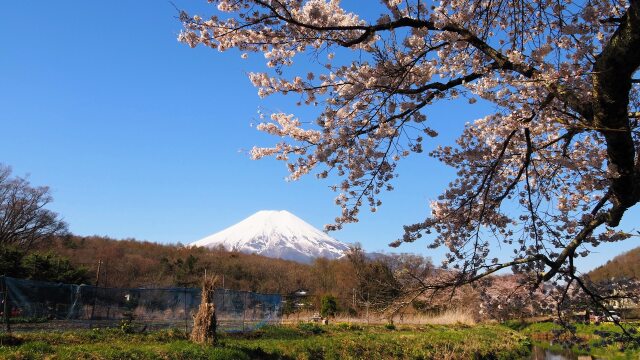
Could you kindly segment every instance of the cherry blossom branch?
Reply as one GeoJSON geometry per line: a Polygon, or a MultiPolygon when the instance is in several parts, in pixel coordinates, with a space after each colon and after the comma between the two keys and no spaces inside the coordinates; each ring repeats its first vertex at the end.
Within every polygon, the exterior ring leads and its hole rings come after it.
{"type": "Polygon", "coordinates": [[[439,93],[456,87],[463,83],[473,81],[483,76],[480,74],[470,74],[464,77],[450,80],[449,82],[443,84],[439,82],[428,84],[418,89],[396,89],[395,92],[401,94],[416,94],[423,93],[430,89],[438,90],[438,92],[432,92],[423,100],[414,107],[388,117],[385,121],[373,125],[367,128],[359,130],[352,135],[355,136],[359,136],[375,130],[383,123],[388,123],[394,120],[406,118],[428,105],[439,93]]]}
{"type": "Polygon", "coordinates": [[[379,191],[390,188],[398,160],[422,150],[422,135],[435,136],[435,131],[425,125],[430,106],[442,99],[466,99],[472,104],[479,99],[494,104],[496,112],[468,123],[454,146],[438,146],[429,154],[455,170],[457,174],[445,191],[431,203],[431,214],[425,220],[406,227],[404,236],[395,246],[434,232],[429,247],[447,246],[445,265],[451,264],[455,270],[439,282],[419,285],[440,290],[493,275],[497,269],[512,267],[537,287],[544,281],[569,281],[573,258],[589,253],[585,245],[626,239],[624,232],[614,230],[627,210],[640,201],[640,161],[636,153],[640,136],[637,129],[639,94],[636,75],[640,61],[640,6],[637,0],[621,3],[590,2],[579,5],[563,0],[548,4],[532,1],[467,2],[456,0],[431,8],[418,8],[415,1],[387,1],[388,12],[370,24],[339,6],[339,2],[272,0],[213,0],[223,12],[237,14],[224,21],[217,17],[188,23],[181,40],[194,47],[198,42],[223,51],[230,48],[264,53],[270,71],[249,76],[261,95],[299,93],[305,104],[324,104],[315,124],[306,129],[291,115],[278,114],[259,129],[309,146],[302,148],[284,142],[252,153],[257,158],[271,154],[287,162],[293,180],[322,165],[321,178],[333,171],[345,180],[333,188],[341,192],[335,200],[343,212],[334,224],[355,222],[364,197],[370,202],[372,212],[379,204],[379,191]],[[328,59],[319,71],[285,80],[283,68],[292,64],[298,53],[319,54],[326,50],[328,59]],[[515,260],[488,259],[492,238],[513,247],[515,260]]]}
{"type": "MultiPolygon", "coordinates": [[[[329,41],[333,41],[344,47],[352,47],[366,41],[376,33],[405,27],[414,28],[422,28],[434,31],[451,32],[461,36],[458,40],[466,42],[481,51],[495,62],[493,68],[514,71],[528,78],[534,78],[542,73],[533,66],[513,62],[500,52],[478,37],[471,31],[454,23],[447,23],[443,25],[436,25],[433,21],[404,17],[391,21],[374,25],[328,25],[320,26],[300,21],[294,18],[288,10],[286,16],[280,13],[276,8],[265,1],[259,0],[254,0],[255,3],[269,10],[273,16],[286,23],[307,29],[322,32],[362,31],[361,35],[356,38],[346,41],[338,39],[325,39],[329,41]]],[[[563,99],[566,103],[588,120],[592,118],[590,106],[579,100],[571,91],[560,84],[555,83],[549,85],[549,89],[559,98],[563,99]]],[[[280,4],[280,8],[286,11],[286,5],[275,2],[280,4]]]]}

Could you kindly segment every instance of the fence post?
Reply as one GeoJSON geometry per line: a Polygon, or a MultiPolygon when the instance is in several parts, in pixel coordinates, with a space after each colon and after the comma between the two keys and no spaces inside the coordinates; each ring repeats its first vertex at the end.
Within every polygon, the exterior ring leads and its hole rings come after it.
{"type": "Polygon", "coordinates": [[[185,334],[188,335],[188,325],[187,306],[187,288],[185,287],[183,288],[184,302],[184,312],[185,330],[185,334]]]}
{"type": "Polygon", "coordinates": [[[8,305],[9,300],[8,289],[7,285],[6,284],[6,277],[4,274],[2,277],[2,282],[4,291],[3,298],[3,313],[4,317],[5,329],[7,333],[11,333],[10,321],[9,314],[10,309],[8,305]]]}
{"type": "Polygon", "coordinates": [[[370,304],[369,299],[369,293],[367,293],[367,297],[366,310],[367,326],[368,325],[370,324],[369,315],[369,308],[370,304]]]}
{"type": "MultiPolygon", "coordinates": [[[[106,262],[104,264],[104,274],[103,287],[106,288],[107,288],[108,284],[107,279],[108,281],[108,270],[106,262]]],[[[110,320],[110,313],[111,305],[111,301],[110,301],[107,306],[106,319],[109,320],[110,320]]]]}
{"type": "Polygon", "coordinates": [[[243,310],[242,327],[243,334],[245,331],[245,322],[247,302],[247,297],[248,293],[246,292],[244,293],[243,310]]]}

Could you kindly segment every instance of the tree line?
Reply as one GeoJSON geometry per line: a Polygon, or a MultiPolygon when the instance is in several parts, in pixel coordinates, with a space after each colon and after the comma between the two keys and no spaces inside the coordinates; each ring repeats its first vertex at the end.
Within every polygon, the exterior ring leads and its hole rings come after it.
{"type": "MultiPolygon", "coordinates": [[[[28,279],[69,283],[83,283],[106,287],[198,287],[204,272],[221,277],[221,286],[229,289],[284,294],[286,299],[300,290],[312,295],[308,300],[312,308],[355,313],[365,304],[368,309],[392,316],[407,313],[435,313],[463,306],[480,317],[504,320],[552,313],[552,304],[562,304],[572,311],[586,309],[590,299],[576,296],[576,300],[568,303],[558,298],[566,284],[538,288],[527,286],[527,274],[491,275],[472,282],[462,281],[452,287],[452,281],[460,276],[459,270],[434,266],[428,258],[411,254],[367,254],[358,246],[351,248],[342,258],[334,260],[319,258],[308,264],[215,248],[190,247],[179,244],[161,244],[131,239],[118,240],[99,236],[79,236],[68,233],[66,225],[57,214],[44,208],[52,201],[47,187],[33,187],[26,178],[11,177],[11,169],[0,165],[0,272],[4,275],[28,279]]],[[[604,300],[625,297],[621,289],[636,290],[635,280],[622,283],[606,278],[594,282],[587,276],[579,280],[599,290],[604,300]]],[[[635,259],[636,251],[613,261],[628,264],[624,259],[635,259]]],[[[594,279],[602,278],[607,273],[600,269],[594,272],[594,279]]],[[[294,306],[286,311],[297,311],[294,306]]]]}

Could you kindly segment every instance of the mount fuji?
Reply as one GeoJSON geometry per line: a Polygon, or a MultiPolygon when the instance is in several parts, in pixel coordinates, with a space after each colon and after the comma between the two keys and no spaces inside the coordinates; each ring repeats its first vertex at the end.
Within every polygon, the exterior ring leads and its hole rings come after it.
{"type": "Polygon", "coordinates": [[[349,246],[329,236],[288,211],[279,211],[263,210],[254,214],[234,225],[190,244],[190,246],[197,246],[211,248],[222,246],[228,250],[238,251],[246,253],[254,253],[269,257],[291,260],[306,263],[312,262],[314,258],[320,257],[334,259],[342,257],[349,246]]]}

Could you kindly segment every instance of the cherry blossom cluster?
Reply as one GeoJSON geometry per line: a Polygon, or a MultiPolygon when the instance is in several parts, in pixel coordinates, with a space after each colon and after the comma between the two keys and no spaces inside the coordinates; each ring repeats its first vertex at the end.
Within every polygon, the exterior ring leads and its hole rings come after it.
{"type": "MultiPolygon", "coordinates": [[[[208,18],[181,13],[184,29],[178,39],[192,47],[202,45],[222,51],[237,48],[245,59],[248,53],[261,53],[267,62],[264,71],[248,74],[260,97],[278,94],[296,94],[302,104],[321,109],[312,126],[288,113],[272,113],[258,129],[286,140],[271,147],[251,149],[253,159],[272,156],[287,162],[291,180],[313,172],[320,178],[338,179],[334,187],[342,212],[326,230],[340,229],[344,223],[355,222],[363,205],[374,212],[381,205],[380,192],[392,190],[398,162],[429,147],[429,155],[456,169],[457,176],[439,197],[431,202],[431,214],[422,221],[406,226],[403,237],[391,245],[427,238],[431,247],[446,246],[450,252],[444,263],[473,278],[475,274],[505,266],[544,278],[550,265],[557,273],[569,258],[588,255],[590,245],[626,239],[631,235],[613,228],[618,223],[606,212],[626,210],[612,194],[611,182],[624,175],[609,159],[611,136],[594,117],[591,106],[598,93],[594,87],[594,66],[632,6],[628,1],[519,0],[498,2],[482,0],[403,1],[381,0],[381,16],[368,20],[344,9],[338,0],[210,0],[220,12],[208,18]],[[430,117],[429,106],[446,101],[455,106],[471,106],[479,101],[492,104],[495,112],[480,119],[470,119],[455,145],[436,143],[438,124],[449,119],[430,117]],[[319,62],[306,74],[288,75],[299,55],[313,56],[319,62]],[[514,252],[507,258],[491,255],[497,241],[514,252]]],[[[637,81],[628,93],[629,113],[639,112],[640,99],[637,81]]],[[[636,120],[629,126],[636,149],[640,143],[636,120]]]]}

